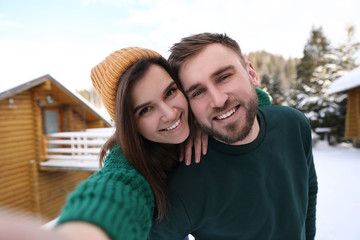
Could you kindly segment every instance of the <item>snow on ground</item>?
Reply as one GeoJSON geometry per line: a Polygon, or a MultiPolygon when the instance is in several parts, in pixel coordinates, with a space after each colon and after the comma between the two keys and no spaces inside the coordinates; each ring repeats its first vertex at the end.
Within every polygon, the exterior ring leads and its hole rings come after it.
{"type": "Polygon", "coordinates": [[[317,209],[317,229],[316,240],[337,240],[341,239],[348,240],[360,240],[360,150],[349,146],[344,146],[330,147],[322,141],[315,145],[313,150],[315,165],[317,171],[319,187],[317,209]]]}
{"type": "MultiPolygon", "coordinates": [[[[316,240],[360,240],[360,150],[352,147],[344,145],[333,147],[328,146],[325,142],[318,142],[313,149],[314,160],[318,178],[319,188],[317,206],[317,227],[316,240]]],[[[194,239],[191,235],[188,239],[192,240],[194,239]]]]}

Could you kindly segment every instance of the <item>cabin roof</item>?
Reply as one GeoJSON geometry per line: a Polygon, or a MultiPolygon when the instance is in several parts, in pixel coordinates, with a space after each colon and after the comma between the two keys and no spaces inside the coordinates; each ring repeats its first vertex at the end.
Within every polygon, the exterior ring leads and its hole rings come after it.
{"type": "Polygon", "coordinates": [[[52,77],[52,76],[48,74],[32,80],[31,80],[13,87],[6,90],[0,89],[0,101],[4,99],[8,98],[14,95],[39,85],[43,83],[48,80],[49,80],[55,84],[55,85],[61,89],[78,102],[84,106],[90,111],[111,126],[112,125],[111,121],[109,117],[103,116],[98,109],[89,102],[79,94],[71,90],[63,85],[52,77]]]}
{"type": "Polygon", "coordinates": [[[360,67],[357,67],[348,73],[337,79],[332,82],[329,89],[328,94],[330,94],[342,92],[358,87],[360,87],[360,67]]]}

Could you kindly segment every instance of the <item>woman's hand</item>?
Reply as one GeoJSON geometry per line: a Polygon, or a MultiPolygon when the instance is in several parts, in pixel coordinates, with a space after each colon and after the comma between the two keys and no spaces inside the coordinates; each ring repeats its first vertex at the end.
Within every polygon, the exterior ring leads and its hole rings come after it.
{"type": "Polygon", "coordinates": [[[199,163],[200,162],[201,154],[206,155],[207,151],[208,141],[208,134],[204,133],[201,129],[200,127],[197,127],[195,131],[193,131],[185,142],[180,145],[180,149],[179,160],[181,163],[185,158],[185,163],[188,167],[191,163],[192,149],[194,146],[195,158],[195,163],[199,163]]]}
{"type": "Polygon", "coordinates": [[[39,220],[39,219],[28,215],[24,215],[19,213],[9,212],[3,209],[0,209],[0,240],[47,240],[76,240],[80,239],[95,240],[110,240],[106,233],[100,228],[92,224],[84,222],[71,222],[65,223],[50,229],[43,229],[42,225],[44,224],[43,220],[39,220]]]}

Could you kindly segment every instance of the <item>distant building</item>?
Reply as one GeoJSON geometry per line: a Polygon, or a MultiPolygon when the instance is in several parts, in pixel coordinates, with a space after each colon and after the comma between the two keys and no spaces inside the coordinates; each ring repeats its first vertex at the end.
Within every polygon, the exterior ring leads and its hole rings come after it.
{"type": "Polygon", "coordinates": [[[38,166],[44,159],[44,145],[43,136],[50,133],[80,131],[90,128],[102,128],[111,126],[110,120],[102,115],[84,99],[80,95],[69,90],[49,75],[41,77],[6,90],[0,88],[0,206],[32,213],[39,216],[51,219],[58,215],[69,193],[82,181],[90,176],[93,172],[80,171],[42,170],[38,166]]]}
{"type": "Polygon", "coordinates": [[[345,93],[348,95],[347,108],[345,130],[345,139],[352,141],[354,145],[360,147],[360,66],[347,74],[335,80],[331,85],[329,89],[329,94],[338,93],[345,93]]]}

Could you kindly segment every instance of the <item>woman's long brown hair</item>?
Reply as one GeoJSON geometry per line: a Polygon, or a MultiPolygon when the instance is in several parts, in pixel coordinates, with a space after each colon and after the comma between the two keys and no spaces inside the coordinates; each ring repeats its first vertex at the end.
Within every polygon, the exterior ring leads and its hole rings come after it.
{"type": "Polygon", "coordinates": [[[153,142],[146,139],[139,133],[134,117],[130,93],[135,82],[143,76],[150,66],[155,64],[164,68],[173,79],[174,77],[169,64],[163,57],[143,59],[135,63],[126,70],[120,79],[117,90],[115,111],[116,109],[116,130],[114,134],[102,147],[100,155],[100,161],[103,162],[108,151],[116,144],[120,145],[128,161],[143,175],[150,185],[155,199],[157,214],[158,221],[165,215],[166,205],[166,191],[168,176],[171,171],[177,166],[178,162],[179,146],[172,144],[162,144],[153,142]]]}

